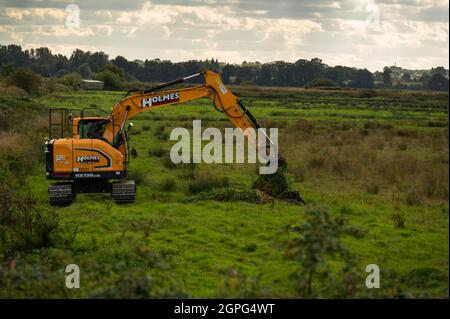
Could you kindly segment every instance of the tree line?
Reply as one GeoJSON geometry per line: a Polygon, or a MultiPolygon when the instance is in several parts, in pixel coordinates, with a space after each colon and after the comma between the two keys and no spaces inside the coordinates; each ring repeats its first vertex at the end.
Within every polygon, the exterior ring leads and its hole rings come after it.
{"type": "MultiPolygon", "coordinates": [[[[111,60],[105,52],[92,52],[75,49],[69,57],[61,54],[53,54],[49,48],[43,47],[24,51],[19,45],[0,45],[0,71],[2,75],[6,75],[16,69],[26,67],[45,77],[61,77],[76,73],[83,78],[92,79],[98,79],[104,81],[107,87],[116,88],[123,82],[160,82],[169,81],[179,77],[199,72],[208,69],[220,73],[224,82],[228,84],[249,84],[269,86],[289,86],[300,87],[333,86],[363,88],[390,87],[392,81],[389,75],[384,74],[372,73],[368,70],[344,66],[329,66],[320,59],[314,58],[310,60],[300,59],[293,63],[281,61],[267,63],[253,62],[245,62],[238,64],[221,63],[217,60],[193,60],[175,63],[168,60],[152,59],[130,61],[120,55],[111,60]],[[376,83],[376,77],[381,77],[381,84],[376,83]]],[[[438,79],[437,88],[448,88],[448,78],[438,79]]]]}

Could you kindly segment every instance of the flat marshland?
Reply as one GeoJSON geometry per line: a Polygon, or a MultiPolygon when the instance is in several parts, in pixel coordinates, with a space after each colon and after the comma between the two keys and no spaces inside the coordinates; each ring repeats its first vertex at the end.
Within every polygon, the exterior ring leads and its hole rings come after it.
{"type": "Polygon", "coordinates": [[[46,135],[47,107],[81,108],[94,105],[107,110],[123,96],[123,92],[58,92],[34,98],[0,97],[0,161],[1,165],[0,214],[0,297],[9,297],[299,297],[448,297],[449,184],[448,93],[353,90],[314,90],[242,87],[231,87],[266,127],[278,127],[280,151],[287,159],[287,182],[290,188],[299,191],[308,205],[300,206],[277,200],[260,201],[251,190],[259,164],[202,164],[174,165],[167,156],[174,141],[168,140],[172,128],[180,127],[192,128],[192,120],[202,119],[202,127],[232,127],[226,117],[215,110],[210,101],[205,99],[143,113],[132,120],[131,145],[139,154],[130,164],[130,178],[137,180],[138,190],[135,204],[115,205],[108,194],[79,194],[71,206],[51,209],[48,204],[42,141],[46,135]],[[82,274],[81,289],[65,289],[64,268],[69,263],[79,264],[82,274]],[[364,286],[367,264],[377,264],[381,271],[381,288],[369,290],[364,286]],[[315,241],[310,243],[304,235],[324,224],[314,219],[314,212],[320,212],[336,232],[315,234],[315,241]],[[313,251],[315,242],[342,249],[313,251]],[[305,288],[304,273],[312,273],[312,284],[305,288]],[[304,261],[318,256],[320,260],[313,268],[304,261]]]}

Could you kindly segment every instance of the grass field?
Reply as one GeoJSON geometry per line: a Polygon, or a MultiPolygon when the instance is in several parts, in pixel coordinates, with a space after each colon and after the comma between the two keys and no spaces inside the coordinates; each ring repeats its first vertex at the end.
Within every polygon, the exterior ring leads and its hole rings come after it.
{"type": "MultiPolygon", "coordinates": [[[[174,166],[166,156],[173,142],[168,140],[171,129],[177,127],[191,127],[193,119],[202,119],[202,127],[231,127],[224,115],[215,111],[209,100],[202,100],[143,113],[135,118],[131,142],[139,156],[130,163],[130,175],[139,185],[135,204],[120,206],[113,203],[108,194],[80,194],[70,207],[50,209],[47,203],[47,187],[42,156],[36,155],[36,163],[27,164],[34,169],[26,173],[21,187],[24,198],[32,200],[34,214],[45,212],[35,223],[49,228],[42,243],[10,247],[5,243],[15,235],[3,235],[2,262],[0,269],[0,296],[12,297],[285,297],[292,298],[306,296],[295,274],[301,272],[301,261],[289,257],[287,242],[298,236],[297,232],[285,230],[304,224],[310,210],[326,210],[334,222],[352,228],[352,233],[342,235],[341,240],[353,257],[354,289],[349,289],[341,275],[342,259],[330,255],[326,260],[335,276],[317,276],[313,283],[314,297],[448,297],[449,235],[449,188],[448,94],[341,90],[332,91],[234,87],[235,90],[265,127],[279,127],[280,152],[287,158],[289,187],[299,191],[308,205],[299,206],[276,200],[266,204],[254,203],[250,200],[224,200],[204,194],[250,190],[256,177],[256,166],[248,164],[205,164],[174,166]],[[64,287],[64,266],[70,263],[81,265],[81,289],[69,290],[64,287]],[[365,266],[376,263],[381,269],[381,289],[365,289],[365,266]]],[[[40,125],[33,125],[36,135],[45,136],[45,108],[97,106],[107,110],[123,96],[122,92],[69,92],[52,94],[24,102],[30,109],[39,108],[44,115],[32,115],[40,125]]],[[[3,161],[11,172],[19,156],[5,156],[6,152],[24,154],[11,145],[20,140],[19,132],[2,133],[3,161]]],[[[27,141],[29,149],[40,148],[41,138],[27,141]]]]}

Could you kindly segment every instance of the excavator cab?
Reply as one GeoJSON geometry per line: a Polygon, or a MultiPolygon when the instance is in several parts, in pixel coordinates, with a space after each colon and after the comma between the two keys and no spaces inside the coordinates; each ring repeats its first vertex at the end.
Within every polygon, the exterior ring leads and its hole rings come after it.
{"type": "Polygon", "coordinates": [[[78,121],[77,129],[80,139],[95,138],[99,139],[103,139],[103,135],[106,125],[109,121],[108,119],[100,118],[80,118],[82,119],[77,119],[78,121]]]}
{"type": "Polygon", "coordinates": [[[116,202],[133,202],[136,188],[133,181],[124,181],[108,182],[112,180],[119,180],[126,176],[130,154],[125,131],[113,124],[112,117],[90,116],[85,116],[86,110],[90,108],[80,110],[59,108],[49,109],[49,136],[45,141],[46,164],[46,178],[59,181],[49,187],[50,203],[54,205],[62,205],[69,204],[74,198],[76,193],[99,192],[111,192],[116,202]],[[110,142],[104,136],[105,129],[110,123],[115,132],[115,139],[110,142]],[[77,114],[76,118],[72,114],[77,114]]]}

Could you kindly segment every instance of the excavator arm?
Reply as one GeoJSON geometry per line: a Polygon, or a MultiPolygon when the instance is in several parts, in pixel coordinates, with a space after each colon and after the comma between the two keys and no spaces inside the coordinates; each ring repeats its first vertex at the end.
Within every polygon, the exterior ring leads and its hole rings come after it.
{"type": "Polygon", "coordinates": [[[242,104],[241,100],[230,91],[223,83],[219,75],[211,71],[205,71],[205,72],[178,79],[146,90],[134,91],[134,93],[124,98],[113,106],[112,113],[112,119],[104,131],[103,138],[113,144],[115,139],[123,131],[126,121],[138,114],[145,111],[152,110],[159,107],[182,103],[206,97],[210,98],[218,110],[226,115],[234,126],[241,129],[250,142],[256,143],[246,129],[251,128],[257,129],[261,126],[247,108],[242,104]],[[196,76],[204,76],[204,84],[188,88],[175,89],[159,91],[170,86],[181,83],[196,76]]]}

